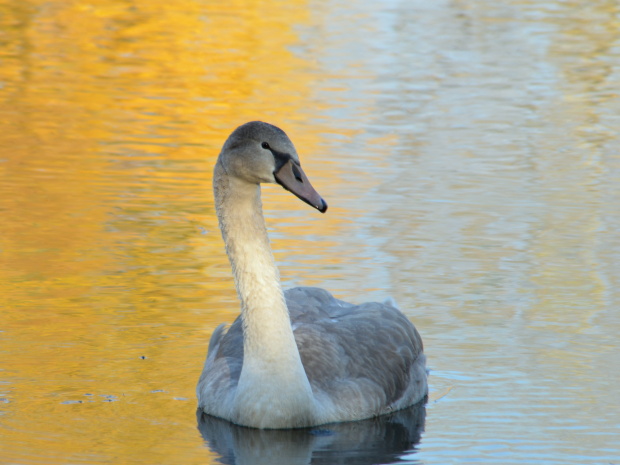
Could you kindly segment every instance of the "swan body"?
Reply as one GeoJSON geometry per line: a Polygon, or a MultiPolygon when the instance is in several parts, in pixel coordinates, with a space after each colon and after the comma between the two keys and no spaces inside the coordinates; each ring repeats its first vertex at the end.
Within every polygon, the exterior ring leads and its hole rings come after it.
{"type": "Polygon", "coordinates": [[[369,303],[355,305],[338,300],[326,291],[318,288],[298,287],[282,292],[279,273],[272,254],[262,213],[259,183],[277,183],[320,211],[325,212],[328,206],[311,185],[301,167],[293,144],[281,129],[263,122],[250,122],[237,128],[225,142],[215,167],[213,180],[216,210],[241,305],[241,314],[229,328],[221,324],[212,335],[206,360],[197,388],[199,408],[206,413],[244,426],[273,429],[306,427],[329,423],[365,419],[408,407],[424,399],[428,391],[422,340],[412,323],[391,303],[369,303]]]}

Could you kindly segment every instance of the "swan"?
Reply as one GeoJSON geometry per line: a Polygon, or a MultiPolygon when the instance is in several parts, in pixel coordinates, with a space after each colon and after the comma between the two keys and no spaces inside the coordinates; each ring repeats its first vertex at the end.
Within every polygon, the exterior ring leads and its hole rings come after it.
{"type": "Polygon", "coordinates": [[[217,327],[210,340],[206,360],[197,386],[198,408],[207,414],[244,426],[265,429],[298,428],[370,418],[405,408],[426,399],[428,390],[422,340],[415,327],[402,312],[389,302],[356,305],[339,300],[321,288],[297,287],[283,292],[263,217],[260,190],[260,183],[276,183],[324,214],[328,205],[312,186],[301,167],[295,147],[283,130],[266,122],[252,121],[235,129],[224,144],[214,168],[213,185],[216,211],[241,306],[240,315],[227,330],[224,324],[217,327]]]}

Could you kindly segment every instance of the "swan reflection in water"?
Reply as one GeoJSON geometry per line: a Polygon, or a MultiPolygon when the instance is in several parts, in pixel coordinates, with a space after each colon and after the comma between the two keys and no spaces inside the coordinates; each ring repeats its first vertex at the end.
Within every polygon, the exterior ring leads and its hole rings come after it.
{"type": "Polygon", "coordinates": [[[198,427],[209,448],[220,456],[219,462],[226,464],[250,465],[343,464],[352,465],[373,464],[404,463],[401,458],[405,454],[414,452],[424,430],[426,411],[424,401],[409,408],[371,419],[352,422],[329,424],[312,428],[277,430],[258,429],[238,426],[224,420],[197,411],[198,427]]]}

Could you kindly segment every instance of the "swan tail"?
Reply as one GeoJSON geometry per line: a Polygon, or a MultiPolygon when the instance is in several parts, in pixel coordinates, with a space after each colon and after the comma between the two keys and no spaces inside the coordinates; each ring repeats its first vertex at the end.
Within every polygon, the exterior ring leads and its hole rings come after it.
{"type": "Polygon", "coordinates": [[[387,306],[390,306],[399,310],[400,310],[400,308],[396,302],[393,297],[389,296],[388,298],[383,301],[383,304],[387,306]]]}

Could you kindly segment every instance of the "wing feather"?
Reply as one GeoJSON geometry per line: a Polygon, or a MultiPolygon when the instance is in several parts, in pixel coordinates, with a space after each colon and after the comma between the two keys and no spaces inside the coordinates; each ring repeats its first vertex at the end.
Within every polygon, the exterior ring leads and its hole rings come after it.
{"type": "Polygon", "coordinates": [[[401,311],[388,303],[367,303],[360,305],[353,305],[334,298],[325,289],[307,288],[293,288],[285,292],[295,336],[305,370],[312,386],[326,392],[340,404],[349,402],[353,404],[370,403],[369,409],[395,405],[409,392],[413,383],[419,384],[423,380],[411,379],[421,371],[412,368],[424,360],[417,360],[423,356],[423,344],[417,330],[401,311]]]}

